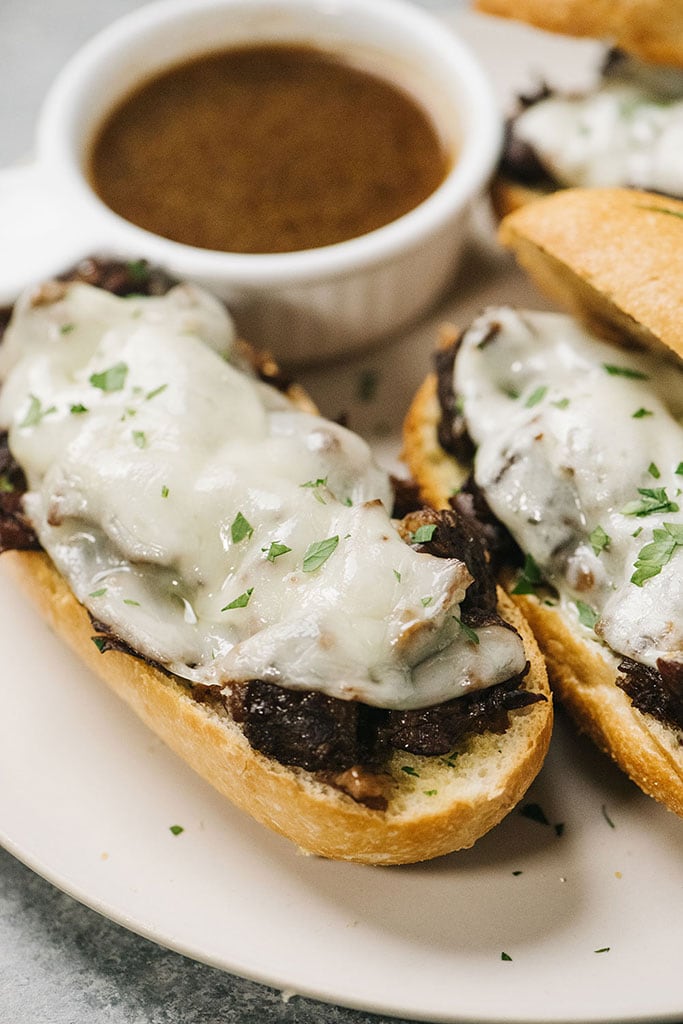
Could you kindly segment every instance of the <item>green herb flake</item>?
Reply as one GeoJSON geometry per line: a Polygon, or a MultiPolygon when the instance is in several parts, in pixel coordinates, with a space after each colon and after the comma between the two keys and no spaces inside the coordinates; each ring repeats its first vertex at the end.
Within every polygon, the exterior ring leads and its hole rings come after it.
{"type": "Polygon", "coordinates": [[[456,616],[452,616],[465,636],[468,642],[478,645],[480,643],[480,639],[475,630],[466,624],[456,616]]]}
{"type": "Polygon", "coordinates": [[[570,399],[566,397],[563,398],[552,402],[551,401],[551,405],[561,410],[566,409],[570,404],[570,399]]]}
{"type": "Polygon", "coordinates": [[[252,537],[254,531],[252,526],[240,511],[237,514],[231,526],[231,536],[233,543],[237,544],[244,540],[252,537]]]}
{"type": "Polygon", "coordinates": [[[596,556],[609,547],[610,542],[610,538],[602,527],[599,524],[591,533],[589,536],[589,540],[596,556]]]}
{"type": "Polygon", "coordinates": [[[501,960],[502,961],[512,962],[512,958],[507,952],[503,951],[500,956],[501,960]]]}
{"type": "Polygon", "coordinates": [[[30,403],[29,408],[23,419],[19,424],[19,427],[29,427],[39,425],[42,419],[46,416],[56,412],[56,406],[53,405],[44,410],[40,399],[34,395],[30,395],[30,403]]]}
{"type": "Polygon", "coordinates": [[[640,208],[647,211],[658,213],[674,217],[674,218],[683,219],[683,215],[680,211],[658,206],[651,206],[641,205],[640,208]]]}
{"type": "Polygon", "coordinates": [[[543,810],[539,804],[535,803],[526,803],[520,808],[519,813],[523,816],[539,824],[547,826],[550,824],[543,810]]]}
{"type": "Polygon", "coordinates": [[[642,532],[643,528],[644,527],[640,526],[632,533],[632,537],[637,538],[642,532]]]}
{"type": "Polygon", "coordinates": [[[168,829],[174,836],[178,836],[184,832],[184,827],[179,825],[173,825],[168,829]]]}
{"type": "Polygon", "coordinates": [[[291,551],[291,548],[281,543],[273,541],[268,548],[262,548],[262,551],[266,552],[266,557],[268,561],[273,562],[279,557],[291,551]]]}
{"type": "Polygon", "coordinates": [[[634,565],[634,572],[630,579],[632,583],[642,587],[647,580],[656,576],[661,572],[663,567],[670,561],[678,547],[683,547],[683,526],[672,523],[664,523],[662,527],[653,529],[653,540],[644,546],[640,551],[634,565]]]}
{"type": "Polygon", "coordinates": [[[323,565],[337,548],[339,541],[339,535],[335,536],[310,544],[305,553],[302,566],[304,572],[313,572],[323,565]]]}
{"type": "Polygon", "coordinates": [[[379,383],[379,374],[377,370],[373,369],[367,369],[360,374],[358,382],[357,397],[362,402],[371,402],[376,396],[379,383]]]}
{"type": "Polygon", "coordinates": [[[60,334],[66,335],[74,331],[76,327],[75,323],[65,323],[60,326],[60,334]]]}
{"type": "Polygon", "coordinates": [[[81,403],[75,403],[70,406],[70,413],[76,415],[87,413],[89,411],[87,407],[81,403]]]}
{"type": "Polygon", "coordinates": [[[580,623],[584,626],[593,630],[600,617],[598,612],[589,605],[582,601],[576,601],[576,606],[580,623]]]}
{"type": "Polygon", "coordinates": [[[91,639],[94,644],[97,648],[100,653],[104,653],[107,649],[107,641],[106,637],[100,636],[92,636],[91,639]]]}
{"type": "Polygon", "coordinates": [[[542,576],[541,571],[531,555],[527,554],[525,558],[524,566],[512,594],[535,594],[537,588],[542,582],[542,576]]]}
{"type": "Polygon", "coordinates": [[[401,573],[397,569],[393,569],[393,573],[396,579],[400,584],[401,581],[401,573]]]}
{"type": "Polygon", "coordinates": [[[601,811],[602,815],[609,826],[613,829],[617,828],[608,813],[605,804],[601,804],[601,811]]]}
{"type": "Polygon", "coordinates": [[[427,543],[431,541],[435,531],[436,531],[436,524],[421,525],[418,529],[411,534],[411,541],[414,543],[427,543]]]}
{"type": "Polygon", "coordinates": [[[149,275],[149,267],[147,262],[143,259],[129,261],[126,265],[127,272],[133,284],[137,286],[147,283],[149,275]]]}
{"type": "Polygon", "coordinates": [[[645,380],[649,379],[648,375],[638,370],[633,369],[629,367],[625,367],[612,364],[603,363],[603,368],[611,375],[624,377],[630,379],[645,380]]]}
{"type": "Polygon", "coordinates": [[[598,954],[605,953],[610,951],[611,947],[602,947],[597,949],[596,950],[595,948],[594,953],[598,954]]]}
{"type": "Polygon", "coordinates": [[[654,462],[651,462],[648,468],[648,473],[655,479],[660,479],[661,473],[659,469],[654,462]]]}
{"type": "Polygon", "coordinates": [[[652,416],[655,414],[653,412],[647,409],[641,407],[637,411],[632,414],[632,418],[639,419],[652,416]]]}
{"type": "Polygon", "coordinates": [[[679,512],[679,506],[668,498],[665,488],[637,488],[641,498],[628,503],[621,510],[622,514],[642,517],[656,513],[679,512]]]}
{"type": "Polygon", "coordinates": [[[421,603],[423,607],[426,607],[432,604],[433,600],[433,596],[429,595],[421,598],[421,603]]]}
{"type": "Polygon", "coordinates": [[[0,493],[12,493],[16,490],[14,485],[6,474],[2,474],[0,477],[0,493]]]}
{"type": "Polygon", "coordinates": [[[107,587],[103,587],[90,593],[89,596],[93,598],[101,597],[107,593],[107,587]]]}
{"type": "Polygon", "coordinates": [[[420,776],[418,772],[417,772],[415,768],[409,765],[404,765],[400,767],[404,773],[412,777],[419,778],[420,776]]]}
{"type": "Polygon", "coordinates": [[[517,869],[512,871],[512,875],[516,877],[517,877],[523,874],[523,872],[521,869],[517,869]]]}
{"type": "Polygon", "coordinates": [[[169,490],[168,486],[164,484],[161,488],[161,494],[162,498],[167,498],[169,495],[169,490]]]}
{"type": "Polygon", "coordinates": [[[145,400],[150,400],[162,393],[167,389],[168,385],[169,384],[165,383],[145,393],[145,400]]]}
{"type": "Polygon", "coordinates": [[[221,609],[221,612],[228,610],[243,608],[247,606],[254,589],[253,587],[247,590],[221,609]]]}
{"type": "Polygon", "coordinates": [[[315,499],[322,504],[326,504],[326,503],[319,489],[327,487],[327,477],[323,478],[308,481],[300,485],[300,487],[312,489],[315,499]]]}
{"type": "Polygon", "coordinates": [[[547,393],[547,386],[538,386],[527,399],[525,403],[525,408],[531,408],[540,403],[547,393]]]}
{"type": "Polygon", "coordinates": [[[147,444],[146,436],[144,432],[139,430],[137,431],[132,431],[133,440],[135,444],[138,448],[142,449],[146,448],[147,444]]]}
{"type": "Polygon", "coordinates": [[[140,603],[136,600],[132,599],[125,599],[124,598],[123,603],[129,606],[131,606],[140,607],[140,603]]]}
{"type": "Polygon", "coordinates": [[[123,390],[126,380],[128,372],[128,365],[122,362],[119,362],[105,370],[91,375],[89,381],[92,386],[106,392],[114,392],[123,390]]]}
{"type": "Polygon", "coordinates": [[[437,795],[438,791],[435,789],[429,789],[431,790],[426,790],[424,791],[424,795],[429,796],[429,797],[437,795]]]}
{"type": "Polygon", "coordinates": [[[683,475],[683,461],[678,464],[678,465],[675,471],[676,476],[677,475],[683,475]]]}

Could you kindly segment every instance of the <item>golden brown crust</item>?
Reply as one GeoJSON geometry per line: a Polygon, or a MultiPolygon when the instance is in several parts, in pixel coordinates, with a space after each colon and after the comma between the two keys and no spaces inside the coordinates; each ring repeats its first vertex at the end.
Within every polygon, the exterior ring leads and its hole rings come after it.
{"type": "Polygon", "coordinates": [[[6,552],[2,563],[52,626],[94,673],[103,678],[174,751],[232,802],[265,825],[296,843],[303,851],[331,858],[375,864],[400,864],[429,859],[471,845],[504,817],[522,796],[542,765],[549,743],[552,724],[552,708],[544,664],[529,628],[518,611],[501,592],[501,611],[521,632],[532,666],[525,685],[549,698],[512,715],[510,728],[502,735],[485,734],[465,741],[451,765],[442,759],[396,754],[388,768],[395,780],[387,812],[370,810],[304,771],[284,767],[252,750],[239,728],[228,718],[217,715],[192,699],[183,685],[132,656],[113,651],[101,654],[92,641],[93,629],[88,616],[44,554],[35,552],[6,552]],[[416,774],[410,775],[400,769],[409,764],[416,774]]]}
{"type": "MultiPolygon", "coordinates": [[[[581,730],[589,734],[599,748],[610,755],[643,791],[661,802],[675,813],[683,816],[683,734],[634,709],[626,694],[616,685],[616,659],[605,658],[601,650],[570,629],[559,611],[543,605],[532,597],[516,595],[513,599],[521,608],[532,628],[546,659],[552,689],[567,708],[581,730]]],[[[420,489],[422,498],[437,508],[447,507],[449,496],[463,479],[465,471],[438,443],[437,429],[440,413],[435,377],[431,374],[417,392],[405,421],[403,455],[420,489]]]]}
{"type": "Polygon", "coordinates": [[[516,257],[545,292],[601,333],[625,342],[667,348],[683,358],[683,201],[623,188],[563,189],[515,211],[500,224],[500,240],[515,251],[516,257]]]}
{"type": "Polygon", "coordinates": [[[485,0],[475,0],[475,6],[480,12],[518,20],[553,33],[604,40],[650,62],[683,67],[683,5],[671,0],[579,0],[485,0]]]}

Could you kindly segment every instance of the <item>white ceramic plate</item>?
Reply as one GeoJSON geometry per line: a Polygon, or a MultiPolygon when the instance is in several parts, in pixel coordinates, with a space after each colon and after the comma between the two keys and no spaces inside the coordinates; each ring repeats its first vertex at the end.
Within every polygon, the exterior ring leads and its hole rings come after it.
{"type": "MultiPolygon", "coordinates": [[[[644,796],[560,719],[547,764],[524,802],[540,805],[550,823],[544,826],[516,812],[473,849],[419,867],[372,869],[307,858],[233,809],[161,745],[104,686],[90,676],[11,589],[0,567],[0,640],[4,662],[0,747],[0,843],[60,888],[124,926],[191,957],[286,990],[376,1012],[435,1021],[523,1023],[674,1020],[683,1018],[683,992],[679,978],[683,930],[683,823],[644,796]]],[[[446,304],[409,336],[346,367],[307,375],[306,382],[330,415],[349,410],[353,427],[390,434],[377,448],[387,460],[396,454],[398,421],[428,364],[438,322],[446,316],[464,321],[485,303],[499,299],[538,304],[539,298],[491,245],[491,228],[483,218],[467,266],[446,304]]],[[[461,20],[463,30],[483,51],[503,89],[523,79],[528,64],[575,72],[585,50],[470,16],[461,20]]]]}

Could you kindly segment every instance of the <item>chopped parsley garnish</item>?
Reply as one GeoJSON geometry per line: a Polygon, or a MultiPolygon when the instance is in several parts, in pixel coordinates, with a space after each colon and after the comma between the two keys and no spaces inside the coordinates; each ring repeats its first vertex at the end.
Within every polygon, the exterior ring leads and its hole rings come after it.
{"type": "Polygon", "coordinates": [[[150,400],[158,395],[162,393],[167,389],[168,385],[169,384],[165,383],[148,392],[145,396],[145,400],[150,400]]]}
{"type": "Polygon", "coordinates": [[[129,261],[126,265],[126,269],[131,280],[136,285],[140,285],[146,283],[149,275],[148,263],[143,259],[133,261],[129,261]]]}
{"type": "Polygon", "coordinates": [[[599,954],[609,952],[611,947],[602,947],[600,948],[596,949],[593,951],[597,954],[599,954]]]}
{"type": "Polygon", "coordinates": [[[14,485],[6,474],[2,474],[0,477],[0,493],[12,493],[16,490],[14,485]]]}
{"type": "Polygon", "coordinates": [[[596,624],[600,617],[598,612],[589,605],[579,599],[576,603],[576,606],[580,623],[590,629],[594,629],[596,624]]]}
{"type": "Polygon", "coordinates": [[[377,392],[379,381],[379,374],[377,370],[373,369],[367,369],[360,374],[358,385],[358,397],[361,402],[371,402],[375,397],[377,392]]]}
{"type": "Polygon", "coordinates": [[[636,538],[642,533],[643,527],[639,526],[632,534],[633,537],[636,538]]]}
{"type": "Polygon", "coordinates": [[[657,513],[675,512],[679,511],[679,506],[668,498],[665,488],[638,488],[641,499],[630,502],[621,510],[622,514],[641,517],[657,513]]]}
{"type": "Polygon", "coordinates": [[[167,485],[162,485],[161,490],[161,494],[162,498],[167,498],[169,495],[169,489],[167,485]]]}
{"type": "Polygon", "coordinates": [[[637,411],[632,414],[632,418],[638,419],[653,416],[654,414],[653,412],[647,409],[641,407],[637,411]]]}
{"type": "Polygon", "coordinates": [[[426,790],[424,791],[424,795],[431,796],[429,797],[437,795],[438,790],[434,789],[429,789],[431,790],[426,790]]]}
{"type": "Polygon", "coordinates": [[[81,403],[75,403],[71,405],[70,410],[71,414],[75,414],[75,415],[87,413],[89,411],[87,407],[81,403]]]}
{"type": "Polygon", "coordinates": [[[476,644],[480,644],[480,639],[476,631],[466,624],[460,619],[455,616],[452,616],[469,642],[476,644]]]}
{"type": "Polygon", "coordinates": [[[169,831],[175,836],[179,835],[184,832],[184,827],[179,825],[171,825],[169,831]]]}
{"type": "Polygon", "coordinates": [[[539,804],[535,803],[527,803],[520,808],[519,813],[523,816],[535,822],[546,826],[550,824],[543,810],[539,804]]]}
{"type": "Polygon", "coordinates": [[[145,432],[137,430],[139,431],[132,431],[132,436],[135,444],[138,448],[143,449],[146,447],[147,443],[145,432]]]}
{"type": "Polygon", "coordinates": [[[247,538],[251,538],[254,531],[251,525],[240,511],[237,514],[231,526],[231,536],[233,543],[238,543],[247,538]]]}
{"type": "Polygon", "coordinates": [[[603,363],[603,366],[607,373],[614,376],[620,376],[631,379],[644,380],[648,380],[649,376],[641,371],[626,367],[610,364],[603,363]]]}
{"type": "Polygon", "coordinates": [[[676,476],[677,475],[683,475],[683,461],[678,464],[678,465],[675,471],[676,476]]]}
{"type": "Polygon", "coordinates": [[[94,598],[104,596],[107,592],[107,587],[103,587],[90,593],[89,596],[94,598]]]}
{"type": "Polygon", "coordinates": [[[123,603],[129,606],[141,607],[140,606],[140,602],[137,602],[139,601],[132,599],[128,598],[123,600],[123,603]]]}
{"type": "Polygon", "coordinates": [[[400,584],[401,581],[401,574],[398,570],[394,569],[393,568],[393,573],[396,579],[400,584]]]}
{"type": "Polygon", "coordinates": [[[659,469],[654,462],[651,462],[648,468],[648,473],[655,479],[660,479],[661,473],[659,469]]]}
{"type": "Polygon", "coordinates": [[[274,562],[276,558],[281,556],[291,551],[291,548],[286,545],[273,541],[268,549],[262,548],[263,552],[267,552],[266,557],[269,562],[274,562]]]}
{"type": "Polygon", "coordinates": [[[323,497],[319,492],[319,488],[327,487],[327,477],[323,478],[308,481],[300,485],[303,488],[308,488],[313,490],[314,496],[319,503],[326,504],[326,503],[323,497]]]}
{"type": "Polygon", "coordinates": [[[602,803],[601,807],[601,811],[604,818],[609,826],[614,829],[616,827],[614,823],[607,812],[606,805],[602,803]]]}
{"type": "Polygon", "coordinates": [[[601,551],[609,547],[610,542],[610,538],[602,527],[599,524],[591,533],[589,536],[589,540],[593,548],[595,555],[599,555],[601,551]]]}
{"type": "Polygon", "coordinates": [[[423,607],[426,607],[430,605],[433,601],[433,596],[429,595],[421,598],[421,603],[423,607]]]}
{"type": "Polygon", "coordinates": [[[508,953],[503,951],[502,953],[501,951],[501,961],[506,961],[511,962],[512,958],[508,953]]]}
{"type": "Polygon", "coordinates": [[[419,778],[419,774],[414,767],[408,765],[404,765],[400,767],[404,773],[412,777],[419,778]]]}
{"type": "Polygon", "coordinates": [[[683,525],[671,523],[664,523],[662,527],[653,529],[653,540],[644,546],[640,551],[634,566],[634,571],[630,581],[638,586],[643,586],[645,581],[658,575],[664,566],[670,561],[678,547],[683,547],[683,525]]]}
{"type": "Polygon", "coordinates": [[[527,399],[524,407],[529,408],[533,407],[541,402],[547,393],[547,386],[538,386],[527,399]]]}
{"type": "Polygon", "coordinates": [[[71,333],[76,327],[75,323],[66,323],[60,326],[60,334],[65,335],[71,333]]]}
{"type": "Polygon", "coordinates": [[[55,406],[53,405],[44,410],[40,399],[34,395],[30,395],[30,403],[29,408],[24,418],[19,424],[20,427],[28,427],[38,425],[44,417],[57,411],[55,406]]]}
{"type": "Polygon", "coordinates": [[[128,372],[128,365],[122,362],[119,362],[105,370],[91,375],[89,381],[92,386],[106,392],[113,392],[121,390],[124,388],[128,372]]]}
{"type": "Polygon", "coordinates": [[[92,636],[91,639],[95,646],[96,646],[100,653],[104,653],[107,648],[107,641],[105,637],[101,636],[92,636]]]}
{"type": "Polygon", "coordinates": [[[336,549],[339,542],[339,535],[335,536],[310,544],[305,553],[302,566],[304,572],[313,572],[323,565],[336,549]]]}
{"type": "Polygon", "coordinates": [[[527,554],[525,558],[524,566],[516,585],[512,591],[513,594],[536,594],[536,588],[542,583],[542,575],[540,569],[531,555],[527,554]]]}
{"type": "Polygon", "coordinates": [[[411,539],[413,543],[427,543],[431,541],[436,528],[435,524],[421,525],[416,531],[411,534],[411,539]]]}
{"type": "Polygon", "coordinates": [[[247,590],[221,609],[222,613],[223,611],[246,607],[248,604],[254,588],[252,587],[247,590]]]}
{"type": "Polygon", "coordinates": [[[570,399],[566,397],[552,402],[551,405],[557,408],[562,410],[567,408],[570,403],[570,399]]]}

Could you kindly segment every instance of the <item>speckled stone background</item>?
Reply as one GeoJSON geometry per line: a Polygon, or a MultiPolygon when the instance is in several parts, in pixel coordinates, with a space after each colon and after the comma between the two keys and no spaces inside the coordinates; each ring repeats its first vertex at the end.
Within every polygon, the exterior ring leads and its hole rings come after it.
{"type": "MultiPolygon", "coordinates": [[[[295,997],[286,1002],[281,993],[205,966],[168,951],[119,927],[69,898],[0,849],[0,1024],[246,1024],[269,1021],[290,1024],[378,1024],[383,1018],[295,997]]],[[[16,161],[30,152],[39,105],[57,70],[82,43],[115,18],[142,5],[138,0],[0,0],[0,166],[16,161]]],[[[461,0],[422,0],[422,6],[452,10],[461,0]]]]}

